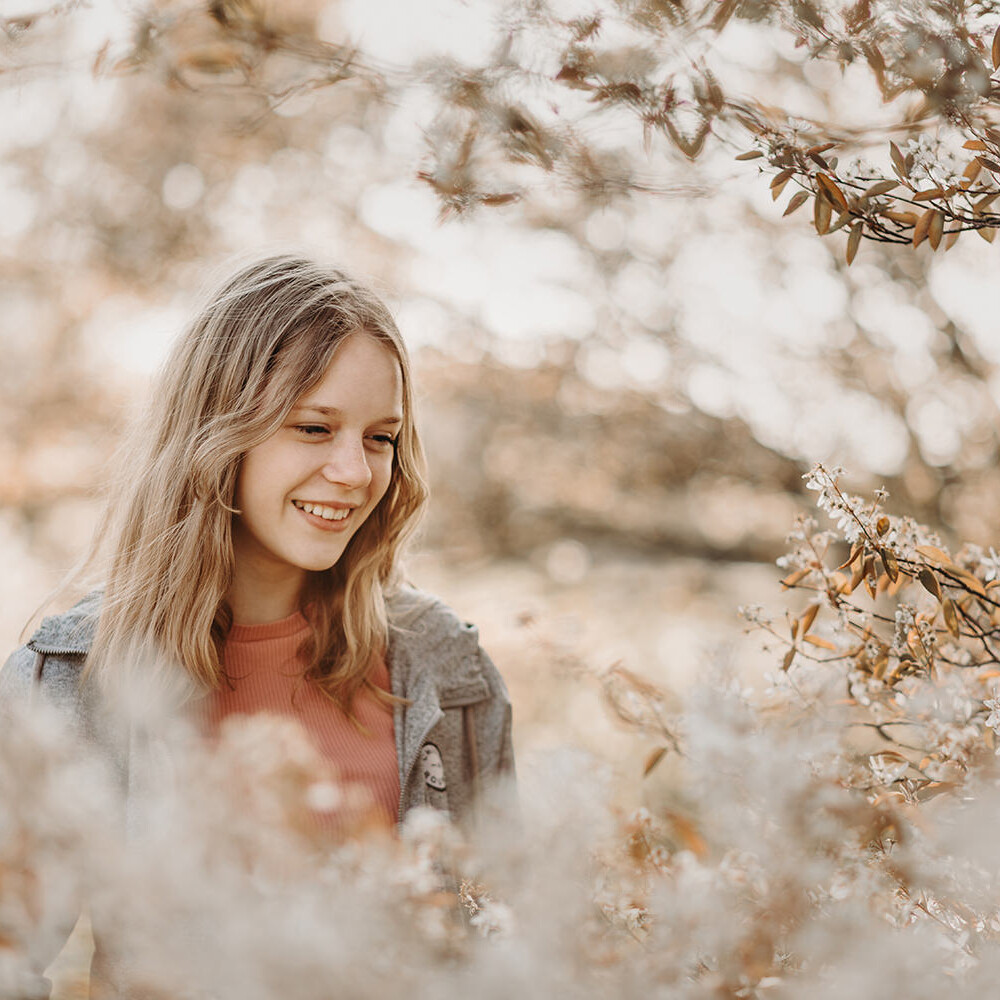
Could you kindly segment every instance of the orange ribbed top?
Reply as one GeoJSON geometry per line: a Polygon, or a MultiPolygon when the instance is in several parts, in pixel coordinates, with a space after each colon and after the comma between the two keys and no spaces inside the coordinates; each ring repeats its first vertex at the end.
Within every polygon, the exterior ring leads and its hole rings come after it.
{"type": "MultiPolygon", "coordinates": [[[[231,715],[264,712],[291,716],[302,724],[316,747],[333,766],[340,781],[366,787],[374,801],[376,817],[391,825],[396,821],[400,791],[392,710],[379,702],[366,687],[355,698],[354,713],[364,732],[315,685],[302,679],[306,665],[297,652],[311,629],[301,611],[274,623],[232,626],[224,646],[223,663],[229,682],[212,694],[205,709],[208,733],[215,734],[224,719],[231,715]]],[[[386,691],[391,690],[388,669],[380,659],[371,681],[386,691]]],[[[323,812],[318,818],[324,827],[340,831],[344,817],[323,812]]]]}

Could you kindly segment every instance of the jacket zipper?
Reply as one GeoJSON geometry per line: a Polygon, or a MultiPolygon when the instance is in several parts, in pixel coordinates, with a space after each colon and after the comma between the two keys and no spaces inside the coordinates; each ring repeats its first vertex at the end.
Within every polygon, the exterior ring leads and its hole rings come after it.
{"type": "Polygon", "coordinates": [[[407,794],[411,785],[411,780],[419,758],[420,750],[434,726],[444,717],[444,713],[439,707],[435,714],[425,727],[416,746],[416,749],[406,771],[405,779],[400,791],[400,795],[397,820],[398,825],[402,825],[404,810],[404,805],[407,799],[407,794]]]}

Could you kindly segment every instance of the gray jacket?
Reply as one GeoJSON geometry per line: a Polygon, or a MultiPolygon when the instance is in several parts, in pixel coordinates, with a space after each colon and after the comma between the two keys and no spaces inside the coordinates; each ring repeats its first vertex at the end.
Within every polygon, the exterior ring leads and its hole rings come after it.
{"type": "MultiPolygon", "coordinates": [[[[494,664],[479,646],[477,629],[461,621],[443,602],[412,588],[402,587],[388,599],[389,631],[388,664],[393,693],[409,703],[394,708],[395,735],[400,784],[399,821],[413,807],[425,805],[446,811],[458,822],[468,822],[480,786],[503,776],[513,777],[510,702],[503,682],[494,664]]],[[[100,607],[100,592],[94,592],[65,613],[45,618],[27,644],[13,653],[0,673],[0,706],[41,694],[68,712],[83,733],[102,742],[116,763],[126,790],[134,781],[131,741],[109,739],[98,724],[99,708],[95,686],[80,683],[80,670],[91,646],[100,607]]]]}
{"type": "MultiPolygon", "coordinates": [[[[477,631],[438,600],[411,588],[402,588],[389,599],[389,632],[388,663],[393,693],[408,702],[394,707],[395,736],[400,785],[399,820],[418,805],[446,811],[464,826],[475,818],[473,807],[481,787],[501,777],[513,778],[510,701],[498,671],[479,645],[477,631]]],[[[151,777],[146,768],[150,745],[132,729],[106,726],[95,684],[81,683],[80,672],[92,643],[100,607],[101,593],[93,593],[63,614],[45,618],[27,644],[13,653],[0,673],[0,711],[16,711],[18,706],[41,696],[63,710],[80,733],[101,745],[115,765],[125,794],[126,825],[134,802],[140,801],[151,777]]],[[[26,974],[20,995],[41,1000],[49,995],[50,983],[40,972],[26,974]]],[[[75,914],[68,914],[61,929],[39,956],[42,967],[52,960],[75,921],[75,914]]],[[[94,968],[107,984],[115,974],[97,949],[94,968]]]]}

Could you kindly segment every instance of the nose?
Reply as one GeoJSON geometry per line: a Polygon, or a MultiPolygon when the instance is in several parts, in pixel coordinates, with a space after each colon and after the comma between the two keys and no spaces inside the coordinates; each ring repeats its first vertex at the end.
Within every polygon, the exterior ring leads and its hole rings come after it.
{"type": "Polygon", "coordinates": [[[353,490],[362,489],[368,486],[372,478],[372,472],[367,460],[367,456],[362,438],[352,439],[347,435],[337,434],[331,444],[327,459],[321,470],[321,474],[328,482],[353,490]]]}

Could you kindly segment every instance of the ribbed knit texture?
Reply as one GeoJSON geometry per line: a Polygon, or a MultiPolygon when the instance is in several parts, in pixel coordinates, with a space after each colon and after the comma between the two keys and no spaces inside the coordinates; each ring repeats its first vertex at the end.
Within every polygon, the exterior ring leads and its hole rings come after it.
{"type": "MultiPolygon", "coordinates": [[[[297,652],[311,629],[301,612],[280,621],[257,625],[233,625],[224,646],[224,667],[231,684],[224,683],[211,697],[205,711],[208,733],[216,733],[223,720],[230,715],[263,712],[291,716],[301,723],[318,750],[332,764],[337,779],[366,788],[373,801],[376,821],[395,824],[400,793],[392,711],[364,687],[355,698],[354,713],[364,732],[314,684],[303,679],[305,664],[297,652]]],[[[341,832],[346,819],[343,815],[333,811],[316,814],[319,824],[333,832],[341,832]]],[[[380,660],[372,677],[373,684],[389,692],[390,680],[386,664],[380,660]]]]}

